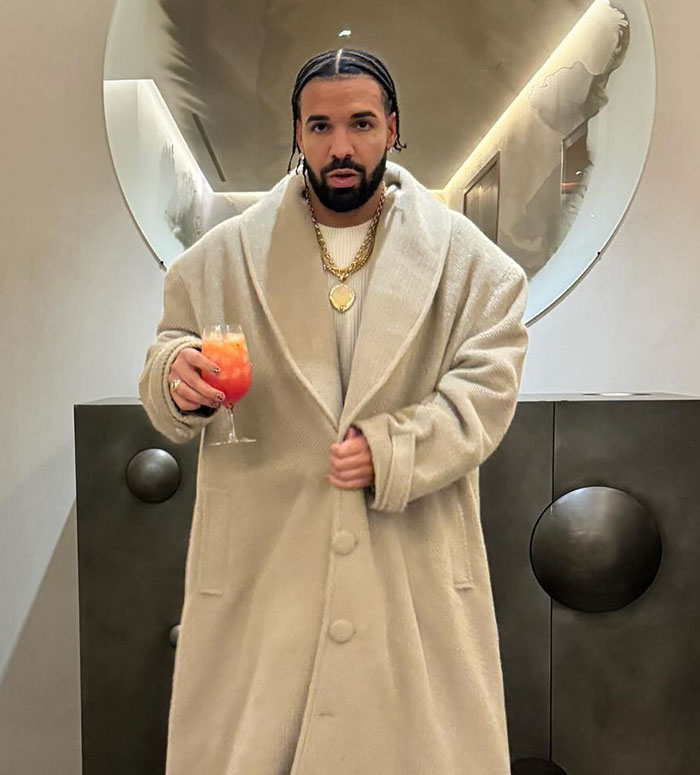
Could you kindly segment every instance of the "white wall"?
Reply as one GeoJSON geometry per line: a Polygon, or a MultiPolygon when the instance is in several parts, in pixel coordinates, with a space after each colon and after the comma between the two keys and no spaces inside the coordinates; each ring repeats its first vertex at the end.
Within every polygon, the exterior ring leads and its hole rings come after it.
{"type": "Polygon", "coordinates": [[[76,775],[79,771],[79,687],[75,646],[77,629],[73,522],[69,522],[65,539],[55,556],[61,566],[49,578],[63,582],[37,600],[36,615],[26,620],[74,504],[73,404],[108,396],[136,394],[145,348],[152,338],[161,302],[162,272],[140,238],[116,183],[106,142],[101,93],[104,44],[113,0],[77,0],[59,5],[5,0],[0,5],[0,57],[2,205],[0,209],[0,329],[3,333],[2,448],[0,463],[0,672],[5,668],[0,694],[0,775],[76,775]]]}
{"type": "MultiPolygon", "coordinates": [[[[4,0],[0,8],[0,74],[3,114],[0,165],[3,175],[0,310],[5,372],[2,406],[3,444],[0,462],[0,664],[5,670],[0,692],[0,775],[76,775],[80,772],[74,501],[72,405],[106,396],[134,395],[147,344],[151,341],[160,314],[162,274],[141,239],[124,204],[114,176],[106,142],[101,99],[102,55],[113,0],[77,0],[59,7],[4,0]]],[[[565,392],[638,389],[700,394],[699,322],[694,312],[700,280],[696,228],[700,183],[692,164],[700,155],[700,104],[692,99],[700,58],[694,34],[700,20],[700,7],[693,0],[651,1],[658,51],[658,110],[652,149],[639,191],[614,242],[580,285],[533,328],[523,387],[524,392],[565,392]]]]}

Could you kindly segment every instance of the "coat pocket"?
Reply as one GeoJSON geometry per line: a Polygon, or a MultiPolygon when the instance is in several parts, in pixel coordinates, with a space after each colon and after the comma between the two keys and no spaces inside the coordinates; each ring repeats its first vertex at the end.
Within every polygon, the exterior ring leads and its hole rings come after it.
{"type": "Polygon", "coordinates": [[[471,564],[469,544],[463,507],[458,497],[453,499],[452,508],[451,555],[454,587],[460,589],[469,589],[474,587],[474,583],[471,564]]]}
{"type": "Polygon", "coordinates": [[[227,585],[229,566],[232,494],[225,490],[205,489],[202,495],[200,519],[200,542],[198,562],[197,588],[199,592],[206,594],[222,595],[227,585]]]}

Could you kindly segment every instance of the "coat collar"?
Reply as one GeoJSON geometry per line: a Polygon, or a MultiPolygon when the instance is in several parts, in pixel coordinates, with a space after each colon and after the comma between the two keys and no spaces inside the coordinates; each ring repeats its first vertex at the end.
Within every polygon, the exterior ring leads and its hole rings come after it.
{"type": "Polygon", "coordinates": [[[388,160],[384,180],[389,190],[379,223],[373,253],[369,260],[372,265],[344,404],[343,400],[333,315],[339,314],[329,304],[327,276],[321,261],[315,233],[303,195],[304,177],[291,173],[241,215],[241,232],[245,259],[261,306],[292,369],[326,415],[341,439],[360,411],[387,380],[411,342],[429,308],[439,281],[450,241],[450,213],[407,170],[388,160]]]}

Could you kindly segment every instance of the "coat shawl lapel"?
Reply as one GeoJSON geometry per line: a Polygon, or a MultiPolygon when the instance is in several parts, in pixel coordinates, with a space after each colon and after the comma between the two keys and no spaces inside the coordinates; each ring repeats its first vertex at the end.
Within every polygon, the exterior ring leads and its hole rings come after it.
{"type": "Polygon", "coordinates": [[[328,302],[328,283],[307,206],[302,196],[304,183],[302,175],[287,175],[266,196],[242,214],[241,229],[245,257],[261,305],[294,372],[316,400],[341,438],[363,407],[384,384],[410,344],[429,309],[441,275],[450,240],[450,212],[399,165],[387,161],[385,183],[399,186],[390,194],[393,206],[383,208],[371,261],[370,273],[344,406],[342,394],[333,316],[337,314],[328,302]]]}

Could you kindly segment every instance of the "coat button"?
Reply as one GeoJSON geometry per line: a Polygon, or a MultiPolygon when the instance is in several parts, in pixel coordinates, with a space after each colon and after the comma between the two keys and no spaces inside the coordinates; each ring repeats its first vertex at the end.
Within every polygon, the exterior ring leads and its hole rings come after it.
{"type": "Polygon", "coordinates": [[[351,639],[354,633],[354,627],[352,623],[345,619],[337,619],[331,624],[329,632],[331,637],[336,641],[340,643],[343,643],[351,639]]]}
{"type": "Polygon", "coordinates": [[[336,553],[344,555],[350,553],[356,544],[356,537],[351,531],[345,530],[341,530],[334,535],[332,543],[333,548],[336,553]]]}

